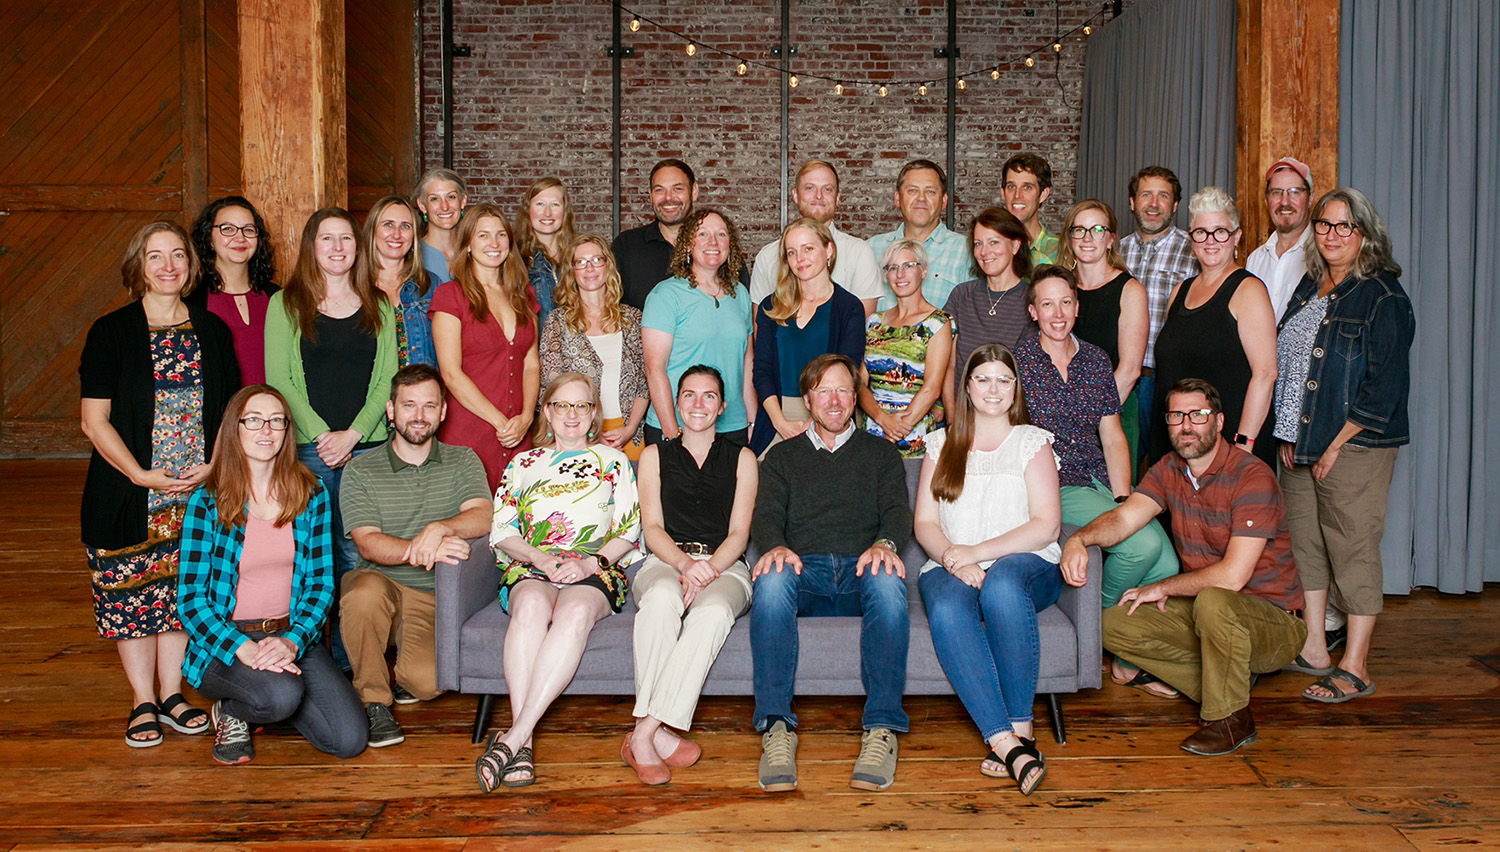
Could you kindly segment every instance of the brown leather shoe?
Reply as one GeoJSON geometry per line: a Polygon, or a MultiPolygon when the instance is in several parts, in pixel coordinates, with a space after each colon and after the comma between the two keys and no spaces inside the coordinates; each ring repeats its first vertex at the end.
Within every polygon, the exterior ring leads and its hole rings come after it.
{"type": "Polygon", "coordinates": [[[1258,738],[1253,717],[1249,708],[1245,707],[1222,719],[1204,723],[1197,732],[1185,739],[1180,746],[1183,750],[1199,755],[1212,756],[1228,754],[1243,746],[1256,742],[1258,738]]]}

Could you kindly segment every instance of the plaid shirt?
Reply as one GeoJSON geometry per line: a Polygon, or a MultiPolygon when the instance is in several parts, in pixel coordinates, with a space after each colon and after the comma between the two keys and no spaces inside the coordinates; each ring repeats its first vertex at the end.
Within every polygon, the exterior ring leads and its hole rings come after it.
{"type": "Polygon", "coordinates": [[[1038,266],[1057,263],[1059,248],[1059,237],[1050,232],[1043,226],[1038,235],[1031,243],[1030,256],[1034,269],[1038,266]]]}
{"type": "MultiPolygon", "coordinates": [[[[206,490],[199,488],[189,499],[182,528],[177,612],[190,640],[182,667],[184,676],[195,688],[200,686],[202,676],[212,658],[231,666],[235,661],[235,650],[247,639],[230,620],[236,605],[238,571],[245,530],[243,525],[226,530],[219,522],[216,506],[206,490]]],[[[290,629],[281,635],[295,643],[300,652],[319,639],[323,621],[333,603],[332,550],[328,493],[320,488],[311,497],[305,510],[293,520],[294,562],[290,603],[290,629]]]]}
{"type": "Polygon", "coordinates": [[[1199,273],[1199,266],[1191,251],[1191,241],[1186,232],[1171,225],[1164,233],[1149,242],[1141,240],[1138,231],[1132,231],[1119,242],[1129,272],[1146,287],[1148,296],[1149,332],[1143,367],[1154,368],[1154,345],[1166,317],[1169,295],[1174,286],[1199,273]]]}
{"type": "MultiPolygon", "coordinates": [[[[966,236],[950,230],[940,222],[922,243],[928,257],[927,273],[922,286],[923,295],[930,304],[940,307],[946,303],[950,294],[958,285],[974,278],[973,257],[966,236]]],[[[867,241],[874,254],[877,265],[881,262],[885,249],[892,243],[904,237],[904,226],[899,226],[892,231],[874,236],[867,241]]],[[[887,287],[877,304],[877,310],[886,310],[897,303],[887,287]]]]}

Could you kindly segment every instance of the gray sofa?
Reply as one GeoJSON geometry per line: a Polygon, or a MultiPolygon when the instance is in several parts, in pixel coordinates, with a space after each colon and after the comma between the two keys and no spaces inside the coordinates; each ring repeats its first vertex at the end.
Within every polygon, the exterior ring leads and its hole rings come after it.
{"type": "MultiPolygon", "coordinates": [[[[436,570],[435,646],[437,687],[479,696],[472,736],[475,744],[483,741],[495,695],[507,692],[502,669],[502,649],[509,617],[498,607],[498,572],[486,540],[474,540],[469,559],[457,565],[439,565],[436,570]]],[[[1059,745],[1066,740],[1059,695],[1101,685],[1101,556],[1091,547],[1087,584],[1080,589],[1065,585],[1057,603],[1038,615],[1042,653],[1037,690],[1046,700],[1054,735],[1059,745]]],[[[859,620],[854,617],[805,617],[799,619],[800,654],[795,689],[801,695],[864,695],[859,668],[859,620]]],[[[573,694],[626,695],[634,694],[632,644],[635,605],[629,599],[623,611],[595,625],[576,675],[566,692],[573,694]]],[[[907,572],[911,636],[905,693],[911,695],[953,694],[937,659],[917,586],[918,571],[927,557],[913,538],[901,553],[907,572]]],[[[705,695],[752,695],[753,691],[749,614],[737,621],[711,671],[703,691],[705,695]]],[[[906,462],[909,497],[914,500],[920,461],[906,462]]],[[[1061,541],[1074,531],[1065,527],[1061,541]]]]}

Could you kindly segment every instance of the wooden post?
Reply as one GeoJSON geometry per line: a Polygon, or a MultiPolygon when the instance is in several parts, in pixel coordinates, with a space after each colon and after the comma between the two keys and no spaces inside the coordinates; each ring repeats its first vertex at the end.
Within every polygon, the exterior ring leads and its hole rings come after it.
{"type": "Polygon", "coordinates": [[[1236,193],[1244,230],[1242,254],[1246,255],[1267,238],[1270,228],[1263,197],[1265,169],[1282,156],[1292,156],[1310,165],[1316,195],[1337,186],[1339,42],[1339,0],[1238,0],[1237,73],[1237,98],[1239,133],[1236,148],[1236,193]]]}
{"type": "Polygon", "coordinates": [[[181,70],[182,124],[182,224],[187,228],[208,200],[208,140],[205,0],[182,0],[179,9],[181,70]]]}
{"type": "Polygon", "coordinates": [[[347,206],[348,200],[344,0],[238,0],[243,174],[245,195],[259,207],[275,239],[279,273],[283,278],[294,264],[301,227],[313,210],[329,205],[347,206]]]}

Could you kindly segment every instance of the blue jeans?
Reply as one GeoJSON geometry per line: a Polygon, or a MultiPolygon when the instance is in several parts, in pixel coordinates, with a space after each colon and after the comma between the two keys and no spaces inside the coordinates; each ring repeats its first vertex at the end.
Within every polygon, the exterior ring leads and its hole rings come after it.
{"type": "Polygon", "coordinates": [[[1142,468],[1149,451],[1150,437],[1154,424],[1152,420],[1155,377],[1154,373],[1150,375],[1143,375],[1138,379],[1135,391],[1138,403],[1138,418],[1137,427],[1139,431],[1136,462],[1142,468]]]}
{"type": "MultiPolygon", "coordinates": [[[[799,576],[789,566],[781,572],[771,571],[755,579],[750,616],[755,698],[754,727],[758,732],[767,729],[769,716],[783,717],[794,728],[797,720],[791,710],[798,657],[798,616],[861,616],[861,677],[867,697],[862,723],[863,730],[882,728],[905,732],[910,722],[900,705],[906,677],[909,624],[905,580],[893,574],[867,572],[861,578],[855,575],[857,555],[801,554],[802,570],[799,576]]],[[[819,653],[840,653],[831,649],[819,649],[819,653]]]]}
{"type": "Polygon", "coordinates": [[[1062,578],[1058,565],[1031,553],[1017,553],[998,559],[989,566],[980,590],[973,589],[939,566],[920,575],[919,584],[937,656],[947,677],[986,741],[997,734],[1012,731],[1013,723],[1031,722],[1039,667],[1040,648],[1036,613],[1054,604],[1061,592],[1062,578]]]}
{"type": "MultiPolygon", "coordinates": [[[[363,751],[367,745],[368,722],[363,708],[352,686],[320,642],[314,642],[304,649],[296,663],[302,674],[254,670],[237,660],[230,666],[213,658],[203,673],[198,690],[204,697],[222,702],[223,711],[256,726],[288,720],[317,750],[343,758],[353,757],[363,751]]],[[[253,632],[246,637],[257,641],[269,634],[253,632]]]]}
{"type": "MultiPolygon", "coordinates": [[[[340,504],[340,485],[344,467],[330,469],[318,456],[315,442],[297,445],[298,459],[316,476],[328,494],[331,512],[330,526],[333,548],[334,587],[336,591],[341,588],[343,576],[359,564],[359,557],[356,545],[345,535],[342,523],[340,504]]],[[[351,668],[338,625],[338,603],[336,594],[334,607],[330,609],[328,630],[332,638],[332,655],[340,668],[348,672],[351,668]]],[[[370,450],[354,450],[355,458],[370,450]]]]}

